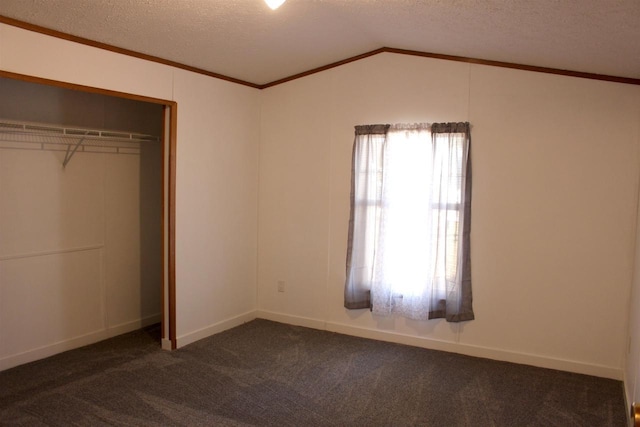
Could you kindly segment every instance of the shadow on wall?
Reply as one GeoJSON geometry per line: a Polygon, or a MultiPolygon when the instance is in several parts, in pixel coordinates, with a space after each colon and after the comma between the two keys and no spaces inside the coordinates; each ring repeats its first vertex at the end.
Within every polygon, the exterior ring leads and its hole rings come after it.
{"type": "MultiPolygon", "coordinates": [[[[139,186],[140,186],[139,209],[140,235],[140,294],[146,297],[140,299],[140,312],[142,320],[161,313],[162,295],[162,278],[163,274],[162,233],[163,228],[162,217],[162,210],[163,176],[162,172],[163,160],[161,142],[150,142],[141,144],[139,186]]],[[[160,135],[162,129],[158,129],[153,135],[160,135]]]]}

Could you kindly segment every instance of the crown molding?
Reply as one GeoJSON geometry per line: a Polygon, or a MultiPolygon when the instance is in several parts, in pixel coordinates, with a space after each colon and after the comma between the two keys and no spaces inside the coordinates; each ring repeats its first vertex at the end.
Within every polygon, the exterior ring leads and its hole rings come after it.
{"type": "Polygon", "coordinates": [[[263,84],[253,83],[162,58],[130,50],[65,33],[0,15],[0,22],[9,25],[50,36],[118,53],[162,64],[242,85],[258,89],[264,89],[272,87],[333,68],[363,59],[382,53],[390,53],[415,56],[474,64],[521,70],[542,73],[604,81],[635,85],[640,85],[640,79],[544,67],[483,59],[426,52],[388,47],[384,47],[303,72],[263,84]]]}

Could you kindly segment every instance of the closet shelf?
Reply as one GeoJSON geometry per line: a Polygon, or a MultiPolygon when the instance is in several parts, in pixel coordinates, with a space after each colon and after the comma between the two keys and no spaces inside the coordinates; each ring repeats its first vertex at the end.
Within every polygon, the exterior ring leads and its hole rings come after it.
{"type": "Polygon", "coordinates": [[[160,142],[160,137],[136,133],[112,131],[73,127],[67,127],[45,124],[13,121],[0,119],[0,148],[54,151],[66,151],[63,163],[65,167],[76,152],[126,154],[139,154],[143,143],[160,142]]]}

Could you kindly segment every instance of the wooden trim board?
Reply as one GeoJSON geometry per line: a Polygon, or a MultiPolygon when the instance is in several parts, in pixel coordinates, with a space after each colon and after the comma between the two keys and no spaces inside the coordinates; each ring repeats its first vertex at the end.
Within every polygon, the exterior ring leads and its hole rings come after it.
{"type": "Polygon", "coordinates": [[[483,59],[410,50],[388,47],[384,47],[290,76],[270,82],[262,84],[253,83],[155,56],[142,53],[76,36],[0,15],[0,22],[9,25],[54,37],[122,54],[178,68],[215,78],[259,89],[264,89],[304,77],[381,53],[391,53],[416,56],[506,68],[589,79],[636,85],[640,85],[640,79],[634,78],[575,71],[483,59]]]}

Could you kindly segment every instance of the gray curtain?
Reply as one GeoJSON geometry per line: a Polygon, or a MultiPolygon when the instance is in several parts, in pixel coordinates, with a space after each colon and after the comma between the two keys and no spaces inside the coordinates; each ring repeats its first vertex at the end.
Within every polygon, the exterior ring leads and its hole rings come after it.
{"type": "Polygon", "coordinates": [[[377,176],[371,179],[366,178],[382,173],[382,146],[385,142],[387,133],[390,125],[364,125],[355,127],[355,140],[353,146],[352,155],[350,209],[347,256],[346,264],[347,268],[347,286],[345,286],[345,307],[349,309],[371,308],[371,286],[373,261],[372,242],[367,242],[366,228],[376,227],[376,218],[379,213],[379,206],[373,206],[369,210],[362,204],[373,203],[380,198],[380,186],[370,182],[379,180],[377,176]],[[356,200],[356,194],[366,193],[369,200],[356,200]],[[361,237],[354,240],[354,235],[361,237]]]}
{"type": "MultiPolygon", "coordinates": [[[[474,320],[474,313],[472,308],[471,265],[470,242],[471,218],[472,174],[470,124],[466,122],[455,122],[453,123],[432,123],[431,128],[432,138],[435,144],[437,137],[450,137],[454,134],[462,134],[465,140],[466,148],[462,166],[465,170],[462,194],[463,205],[461,209],[463,216],[461,242],[461,264],[459,268],[461,276],[459,287],[456,297],[438,301],[430,307],[429,318],[444,318],[450,322],[474,320]]],[[[448,296],[455,293],[447,292],[448,296]]]]}

